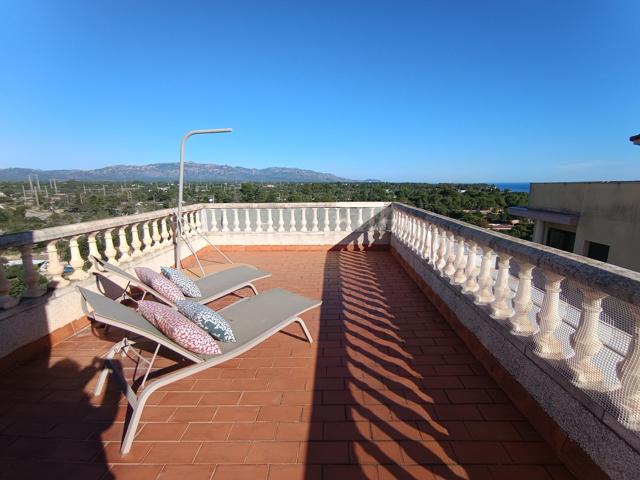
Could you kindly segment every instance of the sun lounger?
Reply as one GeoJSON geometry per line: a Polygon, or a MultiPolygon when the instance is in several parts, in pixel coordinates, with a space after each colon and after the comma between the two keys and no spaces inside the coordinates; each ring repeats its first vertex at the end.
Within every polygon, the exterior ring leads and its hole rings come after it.
{"type": "MultiPolygon", "coordinates": [[[[189,299],[202,304],[205,304],[234,292],[242,288],[247,287],[251,288],[255,294],[258,294],[257,288],[253,285],[255,281],[266,278],[271,276],[271,274],[246,265],[242,265],[231,268],[208,275],[198,279],[194,279],[194,283],[199,287],[203,297],[188,297],[189,299]]],[[[125,292],[129,285],[137,287],[150,294],[169,305],[174,306],[174,303],[158,292],[142,282],[134,275],[114,265],[92,255],[91,259],[96,267],[111,273],[127,281],[125,292]]]]}
{"type": "Polygon", "coordinates": [[[302,329],[307,340],[311,343],[312,338],[304,322],[299,315],[320,305],[322,301],[310,299],[281,289],[274,289],[239,301],[218,311],[231,323],[237,341],[233,343],[218,342],[222,351],[222,355],[206,356],[195,354],[173,342],[140,315],[133,309],[97,293],[78,286],[82,299],[84,312],[96,321],[122,329],[135,335],[143,337],[156,343],[157,347],[150,360],[144,357],[131,346],[135,343],[126,337],[112,347],[104,357],[104,368],[100,374],[95,390],[95,396],[100,394],[109,372],[115,373],[122,385],[127,399],[133,410],[121,447],[122,454],[128,453],[132,445],[143,409],[150,395],[160,388],[222,363],[239,355],[257,345],[292,323],[297,322],[302,329]],[[126,380],[113,361],[114,356],[121,352],[132,353],[149,366],[136,391],[126,380]],[[161,345],[194,363],[160,376],[146,383],[161,345]]]}

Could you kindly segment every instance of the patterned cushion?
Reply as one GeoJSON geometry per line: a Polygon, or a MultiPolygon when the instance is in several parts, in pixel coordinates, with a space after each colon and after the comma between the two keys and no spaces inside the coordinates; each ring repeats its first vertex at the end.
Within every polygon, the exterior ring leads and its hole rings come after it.
{"type": "Polygon", "coordinates": [[[161,267],[161,271],[164,276],[180,288],[184,295],[190,297],[202,297],[201,291],[196,284],[181,271],[170,267],[161,267]]]}
{"type": "Polygon", "coordinates": [[[219,313],[205,306],[189,300],[179,300],[176,304],[179,311],[196,324],[208,332],[218,340],[226,342],[235,342],[236,340],[230,325],[219,313]]]}
{"type": "Polygon", "coordinates": [[[212,337],[205,331],[186,318],[177,311],[165,305],[156,302],[148,301],[140,301],[138,304],[138,312],[170,339],[187,350],[198,354],[209,355],[217,355],[222,353],[220,347],[212,337]]]}
{"type": "Polygon", "coordinates": [[[174,303],[177,301],[185,298],[179,287],[162,275],[146,267],[135,267],[134,270],[140,281],[149,286],[165,297],[170,301],[174,303]]]}

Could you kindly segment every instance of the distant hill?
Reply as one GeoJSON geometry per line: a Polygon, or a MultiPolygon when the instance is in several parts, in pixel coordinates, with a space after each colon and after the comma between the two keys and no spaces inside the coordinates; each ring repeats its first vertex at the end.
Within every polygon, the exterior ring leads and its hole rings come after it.
{"type": "MultiPolygon", "coordinates": [[[[53,178],[57,180],[72,180],[98,182],[103,181],[178,181],[179,164],[175,162],[144,165],[117,165],[91,170],[40,170],[21,168],[12,168],[0,169],[0,181],[26,181],[29,175],[38,175],[41,181],[53,178]]],[[[332,174],[294,168],[275,167],[256,169],[224,165],[191,163],[187,162],[185,166],[185,177],[187,181],[226,182],[302,182],[310,183],[345,182],[353,181],[332,174]]]]}

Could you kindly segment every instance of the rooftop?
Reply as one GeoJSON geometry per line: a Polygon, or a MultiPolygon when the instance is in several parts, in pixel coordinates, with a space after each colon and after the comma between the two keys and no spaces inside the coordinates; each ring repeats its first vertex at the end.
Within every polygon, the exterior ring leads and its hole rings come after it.
{"type": "MultiPolygon", "coordinates": [[[[97,376],[97,360],[122,334],[112,329],[100,339],[87,327],[33,360],[4,375],[0,381],[0,452],[4,473],[17,478],[72,478],[95,479],[126,478],[252,479],[389,478],[508,478],[563,479],[572,477],[526,419],[521,414],[392,255],[386,251],[234,251],[233,261],[249,263],[274,274],[256,285],[260,290],[278,287],[323,300],[322,308],[303,315],[316,341],[311,345],[302,340],[296,324],[234,360],[196,375],[153,395],[130,455],[122,456],[119,450],[127,404],[116,384],[110,384],[105,395],[93,399],[91,391],[97,376]]],[[[124,357],[121,365],[132,372],[134,364],[124,357]]],[[[174,361],[167,357],[161,364],[165,367],[174,361]]],[[[216,266],[207,260],[207,271],[216,266]]]]}

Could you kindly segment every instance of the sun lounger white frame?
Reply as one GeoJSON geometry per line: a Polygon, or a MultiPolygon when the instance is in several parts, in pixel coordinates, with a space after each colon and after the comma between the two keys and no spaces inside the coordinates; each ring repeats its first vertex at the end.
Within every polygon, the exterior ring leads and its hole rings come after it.
{"type": "MultiPolygon", "coordinates": [[[[272,319],[265,329],[255,336],[235,344],[219,342],[224,353],[214,356],[202,356],[189,351],[173,342],[131,308],[123,305],[100,294],[81,287],[77,287],[81,294],[83,311],[96,321],[122,329],[155,342],[157,346],[151,359],[146,358],[133,348],[134,342],[126,337],[111,347],[104,357],[104,366],[97,383],[94,394],[99,396],[105,384],[108,373],[114,373],[121,384],[128,402],[133,410],[127,426],[120,451],[125,454],[130,451],[143,410],[151,394],[163,387],[234,358],[257,345],[292,323],[298,323],[309,343],[313,341],[305,322],[298,316],[321,305],[322,301],[309,299],[281,289],[275,289],[259,295],[245,298],[218,311],[231,319],[232,326],[239,326],[244,322],[251,329],[251,322],[256,322],[255,314],[250,318],[235,317],[234,312],[240,315],[242,310],[251,311],[251,304],[267,303],[281,310],[289,303],[291,307],[287,307],[286,318],[276,320],[272,319]],[[171,373],[165,374],[146,383],[161,345],[195,363],[171,373]],[[117,354],[125,354],[133,353],[148,366],[139,388],[135,391],[112,361],[117,354]]],[[[265,312],[265,305],[254,306],[254,310],[265,312]]]]}

